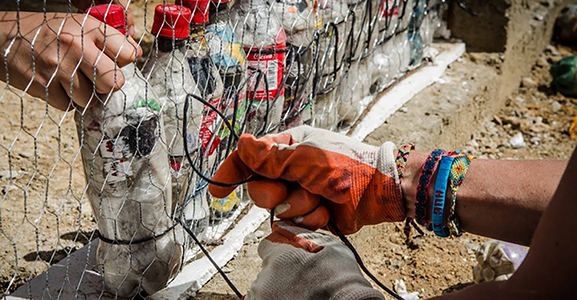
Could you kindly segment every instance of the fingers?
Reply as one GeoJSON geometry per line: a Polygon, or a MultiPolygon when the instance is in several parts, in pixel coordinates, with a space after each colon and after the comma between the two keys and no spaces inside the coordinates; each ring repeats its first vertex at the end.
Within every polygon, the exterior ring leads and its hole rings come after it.
{"type": "Polygon", "coordinates": [[[321,205],[311,212],[303,216],[297,217],[292,219],[297,225],[314,231],[324,227],[329,223],[330,215],[329,211],[326,207],[321,205]]]}
{"type": "MultiPolygon", "coordinates": [[[[266,237],[266,240],[278,244],[286,244],[306,251],[310,253],[317,253],[325,248],[323,246],[319,245],[314,242],[298,235],[302,233],[306,233],[304,229],[300,229],[290,222],[286,222],[277,222],[273,225],[272,232],[269,236],[266,237]]],[[[259,246],[259,254],[262,258],[266,254],[267,250],[274,250],[263,245],[264,247],[259,246]]]]}
{"type": "Polygon", "coordinates": [[[274,180],[263,179],[247,183],[247,187],[250,197],[254,202],[258,206],[262,208],[271,209],[276,207],[280,204],[287,199],[287,189],[286,185],[282,182],[274,180]]]}
{"type": "Polygon", "coordinates": [[[293,179],[282,177],[285,164],[291,157],[291,154],[295,151],[290,147],[286,147],[297,144],[288,133],[281,133],[276,135],[269,135],[258,139],[251,135],[244,135],[239,139],[238,148],[239,156],[246,165],[255,172],[268,178],[275,179],[283,179],[289,180],[293,179]]]}
{"type": "Polygon", "coordinates": [[[73,100],[75,104],[82,107],[86,107],[93,95],[92,82],[81,72],[76,71],[72,76],[72,86],[68,85],[63,87],[67,93],[68,97],[73,100]]]}
{"type": "MultiPolygon", "coordinates": [[[[218,169],[212,180],[217,182],[230,183],[241,182],[256,174],[256,172],[244,163],[240,158],[239,151],[242,151],[241,141],[246,140],[251,140],[256,139],[253,135],[245,134],[240,137],[238,149],[233,152],[222,164],[218,169]]],[[[237,186],[225,187],[213,184],[209,184],[209,191],[214,197],[223,198],[230,194],[237,186]]],[[[276,143],[291,142],[290,136],[282,135],[268,135],[258,140],[265,141],[270,144],[276,143]]],[[[250,146],[243,151],[251,151],[252,146],[250,146]]],[[[266,177],[273,178],[265,175],[267,174],[260,174],[266,177]]]]}
{"type": "MultiPolygon", "coordinates": [[[[238,150],[235,150],[221,165],[212,179],[214,182],[233,183],[243,181],[247,179],[255,173],[243,163],[238,154],[238,150]]],[[[213,184],[209,184],[208,188],[211,195],[217,198],[224,198],[229,195],[232,191],[236,189],[236,186],[225,187],[213,184]]]]}
{"type": "Polygon", "coordinates": [[[130,37],[135,38],[136,33],[134,24],[134,17],[130,8],[126,6],[127,22],[126,27],[126,31],[127,33],[130,37]]]}
{"type": "MultiPolygon", "coordinates": [[[[275,210],[276,216],[277,217],[282,219],[286,219],[305,215],[309,213],[315,209],[319,204],[321,199],[319,195],[312,194],[301,187],[297,185],[296,187],[290,189],[285,201],[278,205],[275,210]]],[[[249,190],[250,193],[250,187],[249,190]]]]}
{"type": "Polygon", "coordinates": [[[49,88],[47,97],[45,97],[47,102],[52,106],[59,110],[66,111],[73,107],[67,92],[69,86],[66,88],[61,85],[60,82],[53,82],[49,88]]]}
{"type": "Polygon", "coordinates": [[[91,80],[97,93],[103,94],[112,92],[117,90],[124,85],[125,79],[122,71],[114,62],[111,58],[106,55],[102,55],[100,48],[94,47],[85,47],[84,58],[80,66],[80,69],[85,76],[91,80]]]}
{"type": "MultiPolygon", "coordinates": [[[[121,67],[133,62],[142,55],[142,50],[138,45],[131,37],[127,37],[115,29],[97,21],[99,23],[98,26],[92,29],[86,29],[86,33],[92,36],[97,47],[104,51],[104,52],[111,60],[116,62],[121,67]]],[[[87,24],[89,23],[87,19],[87,24]]]]}

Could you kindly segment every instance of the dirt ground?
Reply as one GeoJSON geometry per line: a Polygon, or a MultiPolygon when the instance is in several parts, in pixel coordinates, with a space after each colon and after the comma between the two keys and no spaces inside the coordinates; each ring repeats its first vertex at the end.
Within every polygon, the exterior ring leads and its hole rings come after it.
{"type": "MultiPolygon", "coordinates": [[[[85,183],[82,171],[76,131],[72,113],[66,114],[47,107],[42,101],[25,96],[21,92],[0,85],[0,158],[0,208],[0,293],[13,290],[92,239],[95,226],[90,206],[83,194],[85,183]]],[[[463,149],[482,158],[533,159],[562,159],[568,157],[577,143],[569,137],[568,130],[572,120],[577,114],[577,99],[563,97],[549,88],[550,77],[548,71],[551,63],[576,51],[552,46],[540,57],[529,76],[500,112],[476,131],[463,149]],[[522,133],[525,146],[514,150],[510,139],[518,133],[522,133]]],[[[417,291],[426,298],[468,285],[472,280],[471,268],[474,264],[474,251],[485,239],[466,234],[462,238],[442,240],[430,235],[415,239],[416,247],[409,248],[405,243],[400,224],[384,224],[365,228],[351,238],[370,270],[390,287],[395,280],[404,279],[409,291],[417,291]]],[[[224,268],[243,293],[247,291],[260,269],[261,262],[256,253],[258,241],[269,232],[268,224],[263,224],[259,231],[249,236],[238,257],[224,268]]],[[[220,277],[215,277],[199,294],[198,299],[236,299],[220,277]]],[[[143,11],[135,10],[135,18],[143,19],[143,11]]],[[[151,1],[150,7],[161,1],[151,1]]],[[[150,27],[151,14],[146,25],[150,27]]],[[[468,60],[476,59],[467,55],[468,60]]]]}
{"type": "MultiPolygon", "coordinates": [[[[567,159],[577,145],[577,140],[571,139],[568,131],[574,116],[577,116],[577,99],[564,97],[549,88],[550,79],[549,70],[550,64],[565,56],[575,54],[576,50],[550,45],[540,57],[517,91],[508,99],[504,108],[492,118],[483,123],[472,135],[471,139],[462,149],[480,158],[521,159],[567,159]],[[516,149],[512,147],[510,139],[519,132],[522,133],[525,145],[516,149]]],[[[417,246],[407,247],[402,229],[402,224],[383,224],[376,226],[366,227],[350,238],[367,266],[382,282],[391,288],[396,280],[403,279],[409,291],[417,291],[424,299],[466,287],[473,284],[472,268],[476,263],[474,253],[477,248],[488,239],[470,234],[465,234],[457,239],[440,239],[429,233],[414,240],[417,246]]],[[[266,236],[270,230],[268,224],[263,224],[258,232],[245,240],[246,244],[237,257],[226,266],[225,270],[241,291],[248,291],[260,268],[261,260],[256,254],[259,238],[256,236],[266,236]]],[[[236,299],[222,279],[218,275],[198,293],[197,299],[236,299]]],[[[477,54],[475,58],[468,54],[463,59],[477,61],[483,55],[477,54]]]]}

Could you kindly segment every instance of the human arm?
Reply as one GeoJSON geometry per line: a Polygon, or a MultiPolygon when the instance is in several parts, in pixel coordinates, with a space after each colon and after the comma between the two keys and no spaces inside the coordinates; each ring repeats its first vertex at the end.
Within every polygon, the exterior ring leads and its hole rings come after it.
{"type": "Polygon", "coordinates": [[[458,292],[434,298],[436,300],[456,300],[461,299],[480,300],[543,299],[568,299],[574,295],[574,287],[577,282],[577,256],[577,241],[575,237],[575,228],[577,224],[577,219],[573,215],[577,210],[577,195],[575,186],[577,182],[577,148],[573,153],[572,157],[552,198],[541,217],[530,245],[530,249],[527,256],[522,264],[509,280],[500,282],[492,282],[475,285],[458,292]]]}
{"type": "MultiPolygon", "coordinates": [[[[464,181],[458,191],[457,196],[456,210],[461,229],[467,232],[524,245],[529,245],[536,227],[543,213],[551,200],[567,164],[565,160],[497,160],[475,159],[471,164],[464,181]]],[[[409,156],[402,186],[404,198],[407,208],[407,217],[414,217],[415,195],[421,170],[429,153],[418,151],[412,151],[409,156]]],[[[430,222],[432,209],[429,201],[428,219],[430,222]]],[[[429,188],[429,199],[433,199],[433,188],[429,188]]],[[[435,175],[432,180],[431,187],[437,182],[435,175]]],[[[450,203],[451,199],[447,195],[446,204],[450,203]]]]}
{"type": "Polygon", "coordinates": [[[93,105],[90,101],[93,92],[106,93],[116,90],[124,84],[123,74],[119,68],[133,61],[141,54],[141,50],[131,38],[126,38],[121,33],[91,17],[79,14],[12,12],[0,12],[0,79],[15,87],[23,90],[33,96],[47,100],[49,104],[59,109],[64,110],[72,108],[72,103],[82,107],[93,105]]]}
{"type": "MultiPolygon", "coordinates": [[[[257,174],[266,178],[248,183],[249,193],[257,205],[269,209],[275,208],[276,217],[291,218],[309,229],[318,229],[328,224],[329,220],[338,226],[340,221],[348,224],[339,228],[346,234],[353,232],[361,226],[377,222],[400,221],[407,217],[414,217],[415,194],[420,172],[428,152],[411,151],[401,187],[394,184],[396,170],[390,171],[391,157],[395,157],[394,148],[370,147],[343,135],[308,127],[297,127],[286,132],[257,139],[249,135],[241,137],[238,149],[224,162],[213,179],[229,183],[245,179],[257,174]],[[366,167],[378,165],[377,161],[385,162],[376,168],[366,167]],[[398,194],[394,191],[402,189],[403,198],[398,194]]],[[[457,194],[457,215],[465,231],[519,243],[528,244],[541,215],[553,194],[567,162],[562,161],[517,161],[476,159],[471,164],[464,181],[457,194]]],[[[223,197],[233,189],[210,185],[209,189],[216,197],[223,197]]],[[[451,206],[448,192],[445,208],[451,206]]],[[[429,196],[432,200],[433,188],[428,188],[429,196]]],[[[429,213],[433,201],[429,201],[429,213]]],[[[433,176],[433,186],[437,177],[433,176]]]]}

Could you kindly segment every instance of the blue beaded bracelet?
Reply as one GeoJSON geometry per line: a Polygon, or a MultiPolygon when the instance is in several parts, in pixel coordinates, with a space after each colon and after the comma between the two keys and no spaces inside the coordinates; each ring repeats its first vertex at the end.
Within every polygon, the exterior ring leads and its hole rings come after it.
{"type": "Polygon", "coordinates": [[[451,234],[449,230],[444,224],[444,210],[446,193],[449,176],[454,159],[455,158],[451,156],[446,155],[442,157],[439,166],[435,186],[434,193],[432,217],[432,224],[433,230],[436,235],[440,237],[447,237],[451,234]]]}

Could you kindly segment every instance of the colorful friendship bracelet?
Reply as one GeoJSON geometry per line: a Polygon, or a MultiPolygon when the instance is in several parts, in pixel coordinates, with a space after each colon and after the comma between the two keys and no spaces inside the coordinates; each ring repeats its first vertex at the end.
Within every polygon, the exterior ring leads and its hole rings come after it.
{"type": "Polygon", "coordinates": [[[444,150],[440,149],[434,149],[430,154],[423,166],[419,179],[416,195],[415,208],[415,218],[418,224],[422,226],[426,226],[426,207],[428,200],[428,188],[431,182],[431,178],[433,174],[438,162],[440,158],[445,152],[444,150]]]}
{"type": "MultiPolygon", "coordinates": [[[[395,161],[396,163],[397,170],[399,181],[399,185],[401,182],[404,175],[404,171],[406,170],[406,166],[408,158],[410,151],[415,150],[415,146],[412,142],[407,144],[403,144],[398,150],[397,156],[395,161]]],[[[403,231],[409,242],[411,237],[410,232],[411,234],[411,224],[415,225],[412,218],[407,218],[405,221],[405,225],[403,231]]],[[[401,194],[404,199],[404,195],[401,188],[401,194]]]]}
{"type": "Polygon", "coordinates": [[[460,230],[459,225],[458,219],[456,215],[456,208],[457,192],[464,179],[469,167],[471,162],[476,157],[472,156],[468,156],[464,154],[458,154],[454,159],[449,176],[448,181],[450,187],[451,193],[451,197],[452,201],[447,220],[447,226],[450,232],[450,236],[458,237],[462,235],[462,231],[460,230]]]}
{"type": "Polygon", "coordinates": [[[434,192],[432,211],[432,228],[436,236],[443,237],[448,237],[451,233],[444,223],[444,215],[445,201],[448,182],[454,159],[456,159],[450,155],[443,155],[441,158],[438,169],[434,192]]]}
{"type": "Polygon", "coordinates": [[[398,151],[396,159],[396,163],[399,180],[399,182],[402,180],[406,166],[406,165],[410,151],[415,150],[415,145],[411,143],[407,143],[409,144],[403,144],[398,150],[398,151]]]}

